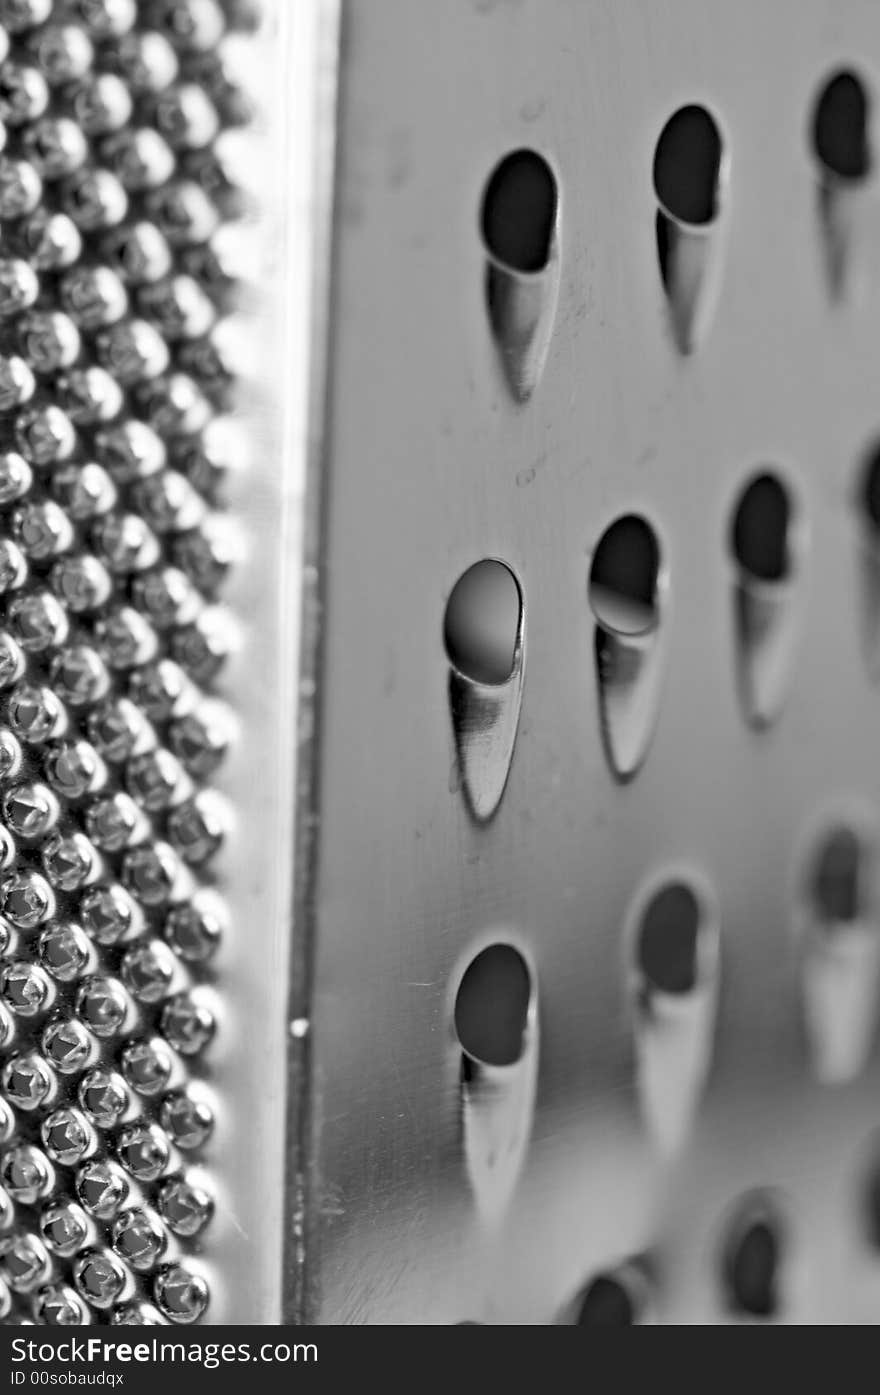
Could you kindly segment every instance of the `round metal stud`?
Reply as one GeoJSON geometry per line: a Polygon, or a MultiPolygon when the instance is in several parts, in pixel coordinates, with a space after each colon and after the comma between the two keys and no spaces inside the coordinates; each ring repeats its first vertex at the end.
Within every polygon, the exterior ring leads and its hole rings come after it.
{"type": "Polygon", "coordinates": [[[160,1110],[160,1122],[174,1144],[185,1151],[191,1151],[204,1147],[213,1132],[214,1122],[213,1112],[206,1100],[193,1097],[185,1091],[173,1091],[164,1097],[160,1110]]]}
{"type": "MultiPolygon", "coordinates": [[[[11,451],[0,454],[0,507],[13,503],[27,494],[33,484],[33,474],[29,465],[18,452],[11,451]]],[[[0,409],[7,410],[5,405],[0,404],[0,409]]],[[[6,360],[7,365],[12,360],[6,360]]]]}
{"type": "Polygon", "coordinates": [[[67,415],[53,403],[42,406],[29,408],[17,415],[15,422],[15,433],[20,451],[31,464],[39,466],[51,466],[68,459],[76,447],[76,434],[72,423],[67,415]]]}
{"type": "Polygon", "coordinates": [[[76,645],[62,649],[53,659],[50,668],[50,674],[53,685],[59,696],[73,708],[95,704],[106,694],[110,685],[110,678],[103,660],[96,650],[86,645],[76,645]]]}
{"type": "Polygon", "coordinates": [[[161,1031],[174,1049],[186,1056],[196,1055],[204,1049],[213,1037],[215,1029],[214,1017],[209,1008],[186,994],[180,994],[166,1004],[161,1014],[161,1031]]]}
{"type": "Polygon", "coordinates": [[[67,550],[73,541],[73,531],[70,521],[62,509],[52,500],[29,501],[16,509],[12,521],[12,531],[21,550],[31,559],[37,561],[46,561],[67,550]]]}
{"type": "Polygon", "coordinates": [[[2,802],[3,816],[6,823],[19,839],[31,839],[41,837],[51,830],[58,818],[60,808],[57,798],[47,786],[38,782],[30,782],[12,786],[7,791],[2,802]]]}
{"type": "Polygon", "coordinates": [[[117,1138],[117,1155],[123,1167],[140,1182],[151,1182],[157,1180],[167,1168],[170,1158],[170,1147],[164,1132],[155,1124],[144,1122],[124,1127],[117,1138]]]}
{"type": "Polygon", "coordinates": [[[28,594],[14,598],[9,607],[9,617],[13,632],[24,650],[30,653],[39,653],[63,644],[69,633],[69,621],[64,608],[50,591],[32,591],[28,594]]]}
{"type": "Polygon", "coordinates": [[[5,1095],[9,1102],[17,1108],[29,1112],[39,1109],[54,1093],[56,1086],[55,1078],[46,1060],[38,1052],[32,1051],[15,1055],[4,1064],[2,1072],[2,1084],[5,1095]]]}
{"type": "Polygon", "coordinates": [[[0,688],[10,687],[20,679],[25,669],[26,663],[24,655],[20,646],[12,636],[6,633],[0,632],[0,688]]]}
{"type": "Polygon", "coordinates": [[[54,1162],[69,1166],[83,1161],[94,1146],[94,1135],[88,1122],[79,1110],[66,1106],[51,1113],[41,1124],[41,1137],[47,1153],[54,1162]]]}
{"type": "Polygon", "coordinates": [[[42,850],[42,862],[47,877],[51,884],[60,890],[70,892],[79,890],[98,877],[102,868],[100,856],[89,840],[81,832],[64,836],[53,834],[42,850]]]}
{"type": "Polygon", "coordinates": [[[46,115],[24,130],[23,147],[30,161],[44,180],[50,182],[70,175],[84,164],[88,154],[88,144],[79,126],[70,118],[63,116],[46,115]]]}
{"type": "Polygon", "coordinates": [[[114,1127],[130,1107],[131,1100],[125,1083],[117,1073],[102,1067],[94,1067],[83,1076],[78,1089],[78,1099],[85,1115],[94,1124],[102,1128],[114,1127]]]}
{"type": "Polygon", "coordinates": [[[149,190],[158,188],[170,178],[175,168],[174,154],[160,133],[145,126],[126,129],[104,142],[102,153],[104,158],[112,168],[129,194],[141,194],[149,190]]]}
{"type": "Polygon", "coordinates": [[[14,735],[26,743],[38,745],[62,734],[67,724],[66,710],[58,697],[51,688],[33,685],[24,682],[17,685],[9,697],[7,709],[7,718],[14,735]]]}
{"type": "Polygon", "coordinates": [[[216,314],[213,304],[196,279],[189,275],[177,274],[140,289],[137,298],[141,312],[156,324],[165,338],[171,341],[199,338],[207,333],[215,322],[216,314]]]}
{"type": "Polygon", "coordinates": [[[89,1321],[88,1310],[77,1293],[68,1286],[59,1284],[46,1287],[38,1292],[34,1300],[34,1315],[39,1324],[54,1326],[72,1326],[87,1325],[89,1321]]]}
{"type": "Polygon", "coordinates": [[[144,94],[160,92],[175,80],[178,70],[178,61],[173,48],[164,35],[156,30],[128,32],[114,45],[108,47],[108,56],[114,67],[135,93],[144,94]]]}
{"type": "Polygon", "coordinates": [[[50,98],[48,86],[44,77],[38,69],[28,64],[5,59],[0,70],[0,118],[7,126],[17,127],[38,119],[46,111],[50,98]]]}
{"type": "Polygon", "coordinates": [[[117,322],[126,313],[128,298],[124,285],[116,273],[106,266],[81,266],[69,270],[62,279],[59,286],[61,300],[67,312],[82,330],[90,333],[117,322]]]}
{"type": "Polygon", "coordinates": [[[128,89],[118,76],[106,72],[93,72],[80,83],[73,94],[73,113],[84,133],[91,138],[117,131],[126,124],[132,113],[132,100],[128,89]]]}
{"type": "Polygon", "coordinates": [[[32,1145],[23,1143],[12,1147],[4,1154],[0,1163],[0,1181],[14,1201],[30,1206],[51,1193],[55,1181],[55,1172],[45,1154],[32,1145]]]}
{"type": "Polygon", "coordinates": [[[42,180],[34,167],[29,161],[4,156],[0,156],[0,220],[15,220],[33,212],[41,200],[43,192],[42,180]]]}
{"type": "MultiPolygon", "coordinates": [[[[0,356],[0,411],[10,412],[24,405],[33,397],[36,386],[36,380],[28,364],[17,355],[0,356]]],[[[2,491],[4,475],[0,473],[0,491],[2,491]]],[[[21,489],[12,497],[18,497],[27,490],[21,489]]],[[[27,488],[31,484],[28,479],[27,488]]]]}
{"type": "Polygon", "coordinates": [[[60,982],[66,983],[75,981],[92,967],[92,953],[88,940],[80,927],[72,924],[62,924],[49,927],[43,932],[39,944],[39,959],[44,969],[60,982]]]}
{"type": "Polygon", "coordinates": [[[163,1219],[175,1235],[191,1238],[199,1234],[210,1221],[213,1211],[213,1201],[206,1190],[182,1177],[174,1177],[163,1184],[159,1196],[159,1208],[163,1219]]]}
{"type": "Polygon", "coordinates": [[[75,554],[63,558],[56,563],[50,575],[50,580],[53,590],[68,610],[76,614],[88,613],[101,607],[108,599],[112,590],[112,580],[105,567],[94,557],[89,554],[75,554]]]}
{"type": "Polygon", "coordinates": [[[191,901],[171,909],[165,919],[164,933],[166,940],[180,957],[189,963],[205,963],[216,953],[222,937],[223,929],[222,912],[210,897],[197,897],[191,901]]]}
{"type": "Polygon", "coordinates": [[[221,847],[228,830],[230,820],[226,805],[214,791],[201,790],[192,798],[170,812],[167,827],[168,837],[187,863],[200,866],[215,855],[221,847]]]}
{"type": "Polygon", "coordinates": [[[114,764],[127,760],[131,755],[151,747],[155,742],[155,735],[146,717],[135,704],[124,698],[119,698],[105,704],[99,709],[89,715],[88,728],[90,739],[104,758],[114,764]]]}
{"type": "MultiPolygon", "coordinates": [[[[55,899],[50,886],[44,877],[29,868],[23,868],[8,874],[0,884],[0,911],[17,930],[32,931],[51,917],[55,908],[55,899]]],[[[41,980],[41,972],[32,966],[37,976],[31,988],[35,998],[41,996],[37,985],[41,980]]],[[[24,1005],[18,1010],[27,1016],[24,1005]]],[[[47,996],[48,988],[42,994],[43,999],[47,996]]]]}
{"type": "Polygon", "coordinates": [[[172,265],[172,255],[167,241],[152,222],[140,221],[126,224],[108,234],[103,243],[103,256],[128,286],[141,286],[154,282],[168,274],[172,265]]]}
{"type": "Polygon", "coordinates": [[[116,1215],[128,1196],[129,1184],[124,1174],[118,1166],[111,1162],[92,1160],[78,1170],[76,1178],[76,1190],[80,1203],[89,1214],[101,1220],[107,1220],[116,1215]]]}
{"type": "Polygon", "coordinates": [[[8,538],[0,538],[0,594],[19,589],[24,585],[28,577],[29,571],[27,559],[17,544],[8,538]]]}
{"type": "Polygon", "coordinates": [[[12,779],[20,772],[22,761],[22,752],[20,744],[16,736],[9,729],[0,728],[0,779],[12,779]]]}
{"type": "Polygon", "coordinates": [[[32,37],[29,47],[40,70],[51,85],[60,85],[75,81],[83,76],[90,68],[94,55],[92,45],[82,28],[73,24],[49,24],[32,37]]]}
{"type": "Polygon", "coordinates": [[[131,1011],[130,1000],[122,984],[117,980],[105,975],[96,975],[85,980],[80,986],[76,996],[76,1010],[86,1027],[96,1036],[102,1039],[109,1039],[123,1032],[131,1011]]]}
{"type": "Polygon", "coordinates": [[[44,204],[19,223],[17,230],[20,247],[37,270],[58,271],[75,263],[82,250],[82,240],[80,232],[67,214],[53,211],[44,204]]]}
{"type": "Polygon", "coordinates": [[[158,842],[133,849],[126,853],[122,865],[123,884],[147,907],[161,907],[176,898],[182,883],[183,871],[182,865],[175,852],[168,844],[158,842]]]}
{"type": "Polygon", "coordinates": [[[185,572],[173,567],[164,567],[158,570],[142,574],[135,579],[132,585],[132,599],[137,608],[142,611],[157,628],[166,629],[193,622],[203,603],[201,597],[185,572]]]}
{"type": "Polygon", "coordinates": [[[123,385],[129,387],[157,377],[165,371],[169,362],[169,351],[166,342],[147,320],[139,319],[127,319],[104,330],[96,337],[96,349],[100,362],[123,385]]]}
{"type": "Polygon", "coordinates": [[[85,815],[87,832],[92,841],[101,849],[108,852],[118,852],[141,841],[149,831],[149,824],[131,797],[122,791],[118,791],[97,801],[88,808],[85,815]]]}
{"type": "Polygon", "coordinates": [[[0,262],[0,319],[16,316],[33,305],[39,295],[39,281],[31,266],[24,260],[2,258],[0,262]]]}
{"type": "Polygon", "coordinates": [[[151,1212],[144,1208],[137,1208],[120,1214],[113,1225],[112,1236],[113,1246],[119,1256],[138,1272],[149,1272],[161,1258],[167,1246],[167,1237],[161,1221],[151,1212]]]}
{"type": "Polygon", "coordinates": [[[101,788],[106,780],[106,767],[94,746],[82,739],[50,747],[45,756],[44,768],[47,780],[59,795],[69,801],[76,801],[101,788]]]}
{"type": "Polygon", "coordinates": [[[124,395],[120,386],[106,370],[96,365],[85,365],[59,377],[56,386],[59,399],[62,407],[75,425],[98,425],[113,421],[120,413],[124,404],[124,395]]]}
{"type": "Polygon", "coordinates": [[[126,1287],[127,1277],[125,1268],[113,1254],[103,1250],[91,1250],[78,1257],[73,1268],[74,1281],[79,1292],[89,1303],[102,1310],[112,1307],[121,1297],[126,1287]]]}
{"type": "Polygon", "coordinates": [[[41,1213],[39,1222],[41,1237],[51,1252],[65,1258],[70,1258],[87,1244],[90,1234],[89,1220],[82,1208],[75,1202],[66,1199],[47,1205],[41,1213]]]}
{"type": "Polygon", "coordinates": [[[149,1097],[160,1093],[167,1085],[173,1069],[173,1059],[165,1042],[160,1038],[132,1041],[123,1050],[120,1057],[120,1064],[125,1080],[138,1094],[149,1097]]]}
{"type": "Polygon", "coordinates": [[[163,1269],[157,1277],[154,1286],[154,1295],[160,1311],[174,1323],[194,1323],[203,1315],[208,1305],[209,1291],[205,1279],[181,1265],[169,1265],[163,1269]]]}
{"type": "MultiPolygon", "coordinates": [[[[151,721],[167,721],[172,718],[181,718],[191,707],[195,699],[195,688],[180,666],[170,659],[161,658],[130,673],[128,688],[130,698],[142,708],[151,721]]],[[[182,752],[173,747],[174,753],[183,760],[182,752]]]]}
{"type": "Polygon", "coordinates": [[[186,797],[191,786],[189,778],[177,758],[165,748],[159,746],[153,750],[133,758],[126,765],[125,780],[128,791],[141,807],[152,813],[161,812],[170,808],[186,797]]]}
{"type": "Polygon", "coordinates": [[[46,1057],[60,1074],[67,1075],[79,1073],[87,1065],[93,1050],[93,1043],[87,1031],[77,1019],[67,1019],[50,1023],[43,1032],[41,1044],[46,1057]]]}
{"type": "Polygon", "coordinates": [[[40,966],[24,960],[17,960],[0,965],[0,997],[15,1017],[28,1019],[38,1016],[52,1005],[54,994],[49,978],[40,966]]]}
{"type": "MultiPolygon", "coordinates": [[[[109,170],[98,167],[89,167],[76,172],[64,185],[62,197],[64,209],[81,231],[87,233],[99,232],[119,225],[125,217],[128,207],[128,199],[120,180],[109,170]]],[[[0,173],[0,208],[2,208],[2,173],[0,173]]]]}
{"type": "Polygon", "coordinates": [[[25,1232],[14,1236],[5,1248],[1,1261],[3,1273],[11,1289],[19,1293],[29,1293],[49,1278],[51,1271],[51,1261],[44,1245],[36,1235],[25,1232]]]}
{"type": "Polygon", "coordinates": [[[96,550],[111,571],[119,575],[129,574],[152,567],[158,561],[160,554],[159,544],[154,534],[142,517],[136,513],[111,514],[98,522],[93,532],[93,540],[96,550]]]}
{"type": "Polygon", "coordinates": [[[95,636],[105,660],[112,669],[126,670],[153,660],[158,648],[158,639],[153,627],[134,607],[122,606],[109,612],[95,624],[95,636]]]}
{"type": "Polygon", "coordinates": [[[20,351],[33,371],[38,374],[53,374],[62,369],[71,367],[79,356],[81,344],[79,333],[72,319],[61,311],[40,311],[32,310],[20,317],[17,328],[20,351]]]}
{"type": "Polygon", "coordinates": [[[112,509],[117,499],[116,487],[102,466],[93,462],[88,462],[83,465],[67,465],[56,471],[51,480],[52,494],[74,521],[85,522],[101,517],[112,509]]]}
{"type": "Polygon", "coordinates": [[[152,1004],[160,1002],[167,997],[173,983],[177,966],[174,954],[162,940],[150,939],[139,943],[128,950],[123,957],[120,970],[123,982],[135,998],[140,1002],[152,1004]]]}

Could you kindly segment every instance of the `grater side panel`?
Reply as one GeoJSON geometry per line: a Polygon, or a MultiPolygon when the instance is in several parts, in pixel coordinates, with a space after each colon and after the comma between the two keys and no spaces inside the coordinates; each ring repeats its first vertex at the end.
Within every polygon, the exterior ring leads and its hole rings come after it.
{"type": "Polygon", "coordinates": [[[858,1158],[872,1130],[876,1067],[840,1094],[811,1083],[801,1031],[796,928],[803,863],[818,819],[838,806],[876,813],[878,783],[870,763],[877,699],[859,653],[855,471],[876,426],[871,377],[875,278],[862,303],[839,312],[828,305],[815,226],[815,180],[806,139],[814,93],[836,63],[880,52],[877,22],[866,5],[667,5],[477,4],[441,10],[401,3],[344,9],[328,417],[327,589],[312,1048],[316,1303],[319,1321],[553,1321],[587,1276],[647,1247],[668,1256],[664,1316],[716,1321],[724,1316],[715,1281],[717,1238],[737,1194],[778,1185],[792,1198],[810,1282],[792,1289],[790,1316],[804,1321],[868,1312],[871,1284],[856,1209],[858,1158]],[[721,909],[721,994],[708,1089],[679,1164],[662,1166],[649,1149],[636,1097],[626,959],[633,908],[653,876],[682,867],[709,881],[721,909]],[[537,1102],[526,1164],[501,1225],[479,1221],[463,1169],[457,1049],[451,1026],[455,985],[472,953],[501,934],[533,960],[539,987],[540,1048],[537,1102]],[[527,637],[522,707],[511,773],[497,816],[476,828],[462,799],[449,720],[441,617],[456,578],[480,557],[501,557],[522,583],[527,637]],[[586,586],[592,552],[608,523],[629,510],[647,515],[658,533],[668,580],[666,668],[657,727],[643,770],[622,787],[609,773],[600,738],[586,586]],[[741,721],[730,642],[732,569],[726,539],[736,496],[750,472],[766,463],[788,480],[805,525],[804,630],[784,718],[760,734],[741,721]],[[500,156],[524,144],[542,151],[559,178],[560,295],[543,376],[527,405],[511,401],[486,325],[478,212],[484,183],[500,156]],[[721,289],[706,343],[683,361],[670,339],[655,253],[654,145],[669,113],[691,99],[716,112],[731,159],[721,289]],[[835,1264],[822,1271],[823,1236],[835,1264]]]}

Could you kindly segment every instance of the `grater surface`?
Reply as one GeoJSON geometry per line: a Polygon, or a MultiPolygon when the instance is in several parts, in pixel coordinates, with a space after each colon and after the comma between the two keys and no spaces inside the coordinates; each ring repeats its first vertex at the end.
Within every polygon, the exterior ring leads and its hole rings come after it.
{"type": "Polygon", "coordinates": [[[299,865],[298,930],[312,956],[308,1085],[291,1107],[286,1312],[324,1322],[875,1321],[880,1280],[876,1249],[877,1057],[872,1043],[877,981],[878,692],[874,670],[876,570],[868,465],[878,437],[874,319],[880,293],[876,184],[850,115],[880,82],[880,22],[871,4],[485,0],[443,6],[389,0],[341,6],[333,238],[318,248],[318,274],[332,270],[332,294],[316,305],[328,394],[312,417],[321,467],[323,633],[305,652],[320,674],[300,819],[318,817],[317,853],[299,865]],[[497,666],[467,668],[482,640],[449,633],[450,598],[479,562],[507,567],[516,622],[497,666]],[[521,151],[554,181],[529,248],[495,224],[484,202],[521,151]],[[689,205],[663,156],[696,133],[712,188],[689,205]],[[517,1031],[488,1031],[506,1004],[517,1031]],[[306,1246],[297,1233],[306,1178],[306,1246]]]}
{"type": "MultiPolygon", "coordinates": [[[[239,140],[253,128],[248,64],[279,40],[277,7],[261,30],[249,0],[4,0],[0,7],[0,283],[0,484],[2,579],[2,846],[0,1309],[5,1323],[277,1321],[283,1008],[271,964],[282,955],[277,851],[265,829],[284,831],[274,784],[255,780],[256,726],[280,764],[286,739],[277,728],[280,488],[270,415],[254,390],[243,407],[237,389],[256,380],[273,342],[270,316],[263,317],[265,347],[249,354],[242,291],[269,269],[248,237],[255,216],[239,140]],[[240,478],[236,425],[262,438],[267,464],[240,478]],[[259,609],[260,622],[243,640],[231,615],[259,609]],[[248,551],[246,574],[229,575],[248,551]]],[[[261,192],[261,218],[272,224],[273,200],[261,192]]],[[[276,136],[261,128],[264,155],[276,136]]]]}

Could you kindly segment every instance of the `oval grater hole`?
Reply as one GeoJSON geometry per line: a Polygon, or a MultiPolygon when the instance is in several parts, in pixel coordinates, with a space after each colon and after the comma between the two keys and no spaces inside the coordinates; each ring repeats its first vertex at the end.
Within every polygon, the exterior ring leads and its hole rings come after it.
{"type": "Polygon", "coordinates": [[[730,1311],[744,1317],[769,1319],[778,1315],[781,1305],[780,1282],[785,1246],[784,1227],[776,1209],[766,1197],[760,1196],[747,1199],[730,1226],[721,1261],[721,1275],[726,1304],[730,1311]]]}
{"type": "Polygon", "coordinates": [[[499,943],[485,948],[472,960],[465,972],[457,993],[454,1013],[455,1029],[462,1051],[475,1062],[488,1066],[508,1066],[516,1064],[523,1055],[532,997],[532,980],[529,968],[520,952],[511,945],[499,943]]]}
{"type": "Polygon", "coordinates": [[[584,1288],[575,1304],[574,1325],[607,1327],[637,1325],[644,1320],[647,1308],[647,1284],[645,1274],[634,1263],[596,1274],[584,1288]]]}
{"type": "Polygon", "coordinates": [[[828,79],[820,93],[814,110],[812,130],[812,143],[815,156],[824,170],[839,179],[857,181],[867,178],[871,167],[869,132],[870,103],[865,86],[857,74],[850,70],[840,70],[828,79]]]}
{"type": "Polygon", "coordinates": [[[660,549],[655,533],[645,519],[636,515],[627,515],[613,522],[600,539],[594,553],[589,580],[589,601],[597,621],[605,629],[613,633],[625,635],[644,634],[655,627],[659,614],[659,592],[660,549]]]}
{"type": "Polygon", "coordinates": [[[876,445],[869,454],[863,472],[859,502],[861,510],[872,534],[880,534],[880,445],[876,445]]]}
{"type": "Polygon", "coordinates": [[[466,677],[476,682],[492,685],[505,683],[513,672],[521,630],[522,602],[520,588],[511,570],[501,561],[486,559],[473,565],[458,580],[447,603],[444,625],[444,642],[450,662],[466,677]]]}
{"type": "Polygon", "coordinates": [[[868,1246],[874,1251],[880,1254],[880,1139],[875,1135],[870,1142],[871,1159],[863,1178],[861,1194],[861,1217],[864,1228],[864,1236],[868,1246]]]}
{"type": "Polygon", "coordinates": [[[734,515],[731,533],[732,552],[743,572],[757,582],[775,582],[784,579],[790,571],[790,538],[792,518],[792,507],[788,489],[775,474],[767,472],[753,478],[742,493],[734,515]]]}
{"type": "Polygon", "coordinates": [[[830,926],[851,923],[864,914],[867,897],[865,848],[858,834],[850,827],[839,827],[828,834],[817,853],[813,869],[811,891],[815,909],[821,923],[830,926]]]}
{"type": "Polygon", "coordinates": [[[647,986],[663,993],[678,995],[691,993],[700,980],[699,950],[702,918],[700,904],[692,889],[682,882],[673,882],[659,889],[645,910],[637,944],[638,968],[647,986]]]}
{"type": "Polygon", "coordinates": [[[555,176],[544,158],[532,150],[521,149],[507,155],[496,167],[490,177],[483,196],[481,226],[484,243],[489,254],[508,268],[519,273],[535,273],[544,270],[550,258],[558,201],[555,176]]]}
{"type": "Polygon", "coordinates": [[[654,158],[653,177],[656,196],[664,211],[678,222],[693,226],[701,226],[711,223],[717,215],[723,154],[723,143],[716,120],[703,106],[692,104],[680,108],[669,118],[658,140],[654,158]]]}

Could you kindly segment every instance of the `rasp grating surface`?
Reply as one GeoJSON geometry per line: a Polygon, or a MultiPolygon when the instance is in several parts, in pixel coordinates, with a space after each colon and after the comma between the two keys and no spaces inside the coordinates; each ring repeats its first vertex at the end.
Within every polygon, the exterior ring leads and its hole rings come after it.
{"type": "Polygon", "coordinates": [[[235,292],[215,234],[241,211],[239,193],[223,167],[222,133],[246,121],[246,101],[225,68],[222,43],[248,7],[209,0],[0,0],[0,860],[0,1316],[9,1323],[194,1321],[209,1310],[209,1287],[196,1256],[213,1204],[198,1158],[212,1130],[212,1097],[199,1078],[215,1027],[208,979],[224,915],[209,870],[223,837],[226,814],[210,783],[228,741],[228,715],[211,693],[230,631],[218,599],[229,562],[229,541],[222,527],[223,429],[232,383],[216,333],[235,292]]]}

